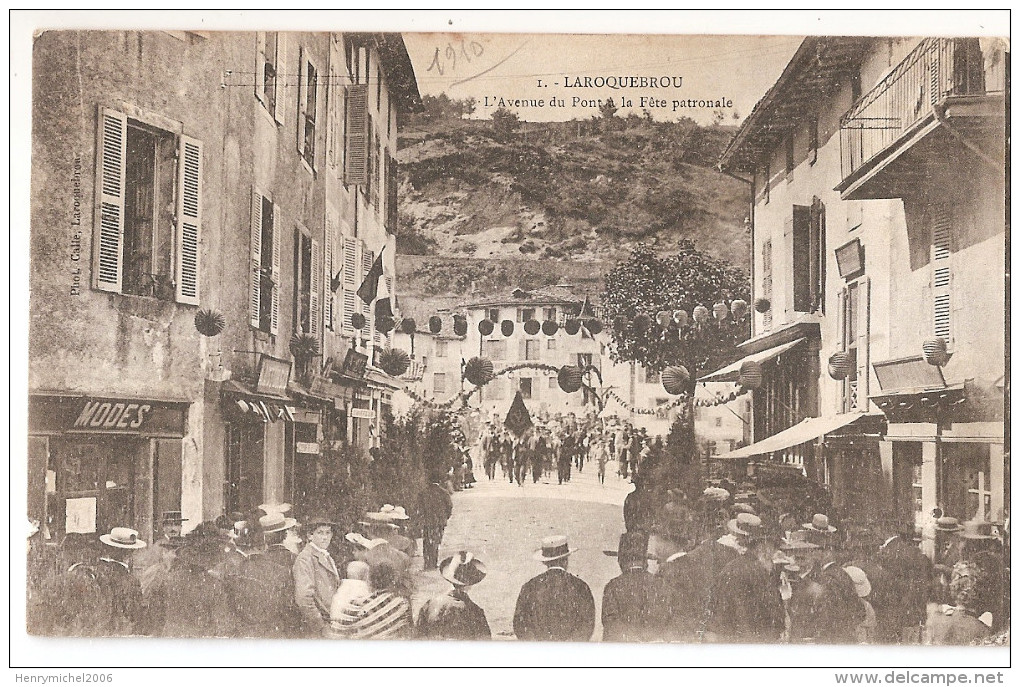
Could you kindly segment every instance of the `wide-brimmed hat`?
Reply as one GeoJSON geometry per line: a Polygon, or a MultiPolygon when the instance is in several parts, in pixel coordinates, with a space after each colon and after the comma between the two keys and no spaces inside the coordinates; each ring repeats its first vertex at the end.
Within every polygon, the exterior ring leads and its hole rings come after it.
{"type": "Polygon", "coordinates": [[[865,571],[858,567],[854,566],[846,566],[843,569],[852,580],[858,597],[863,598],[871,594],[872,587],[865,571]]]}
{"type": "Polygon", "coordinates": [[[145,541],[139,538],[139,534],[136,530],[125,527],[114,527],[109,534],[100,535],[100,541],[105,544],[116,548],[129,549],[139,549],[144,548],[148,545],[145,541]]]}
{"type": "Polygon", "coordinates": [[[828,516],[821,513],[814,514],[810,523],[806,523],[802,525],[802,528],[810,531],[830,534],[835,532],[838,530],[834,526],[830,525],[828,516]]]}
{"type": "Polygon", "coordinates": [[[484,564],[475,558],[471,552],[461,551],[456,554],[443,560],[440,564],[439,568],[441,576],[456,586],[468,586],[476,584],[486,577],[487,570],[484,564]]]}
{"type": "Polygon", "coordinates": [[[365,516],[372,520],[376,520],[386,522],[396,520],[406,520],[410,519],[403,506],[394,506],[390,504],[384,504],[378,512],[367,513],[365,516]]]}
{"type": "Polygon", "coordinates": [[[345,539],[349,542],[368,550],[373,549],[381,544],[388,543],[387,540],[379,538],[374,539],[370,539],[359,533],[350,532],[350,533],[345,534],[345,539]]]}
{"type": "Polygon", "coordinates": [[[160,523],[179,523],[187,521],[189,520],[183,517],[181,511],[177,510],[163,512],[160,523]]]}
{"type": "Polygon", "coordinates": [[[757,515],[746,513],[738,513],[735,518],[728,521],[727,528],[731,534],[753,538],[759,538],[764,536],[764,529],[762,521],[757,515]]]}
{"type": "Polygon", "coordinates": [[[936,530],[943,532],[956,532],[964,529],[957,518],[948,516],[944,516],[936,519],[936,530]]]}
{"type": "Polygon", "coordinates": [[[303,525],[309,531],[320,525],[328,525],[335,528],[341,525],[323,513],[317,513],[306,519],[303,525]]]}
{"type": "Polygon", "coordinates": [[[988,521],[978,520],[971,520],[963,523],[960,536],[967,539],[974,539],[983,540],[996,539],[995,529],[996,525],[988,521]]]}
{"type": "Polygon", "coordinates": [[[385,528],[388,530],[398,530],[399,526],[392,522],[381,520],[364,520],[357,523],[360,526],[371,529],[376,529],[385,528]]]}
{"type": "Polygon", "coordinates": [[[734,503],[731,509],[734,514],[744,513],[753,515],[757,514],[753,506],[747,503],[739,502],[738,503],[734,503]]]}
{"type": "Polygon", "coordinates": [[[293,507],[292,504],[286,502],[282,503],[271,502],[259,505],[258,508],[266,514],[278,513],[285,514],[291,511],[293,507]]]}
{"type": "Polygon", "coordinates": [[[780,551],[803,551],[821,548],[818,544],[806,540],[803,536],[806,533],[800,532],[794,532],[787,538],[781,538],[779,544],[780,551]],[[795,536],[799,534],[801,536],[795,536]]]}
{"type": "Polygon", "coordinates": [[[723,503],[729,500],[731,496],[730,492],[720,487],[708,487],[703,492],[703,498],[707,501],[723,503]]]}
{"type": "Polygon", "coordinates": [[[282,511],[279,512],[273,511],[259,518],[259,523],[264,533],[268,534],[285,530],[298,525],[296,518],[286,517],[282,511]]]}
{"type": "Polygon", "coordinates": [[[567,537],[564,535],[554,535],[544,538],[541,542],[541,548],[537,549],[533,554],[533,559],[545,562],[552,561],[567,557],[577,549],[569,549],[567,537]]]}

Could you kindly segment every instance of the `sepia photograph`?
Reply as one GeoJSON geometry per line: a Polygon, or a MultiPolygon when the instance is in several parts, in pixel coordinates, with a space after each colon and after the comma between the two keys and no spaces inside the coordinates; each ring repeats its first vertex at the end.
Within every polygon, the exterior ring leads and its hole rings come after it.
{"type": "MultiPolygon", "coordinates": [[[[168,646],[181,651],[172,666],[234,664],[233,646],[257,665],[285,666],[319,653],[322,664],[521,665],[683,665],[730,668],[758,665],[1010,666],[1010,29],[1008,12],[989,12],[996,23],[894,12],[836,14],[811,30],[812,14],[789,12],[792,29],[730,13],[598,12],[601,32],[577,12],[537,13],[422,13],[417,24],[380,10],[352,12],[23,13],[24,121],[12,120],[12,153],[26,151],[21,171],[24,254],[11,253],[22,283],[25,359],[12,385],[11,503],[12,632],[36,669],[89,659],[127,668],[121,655],[168,646]]],[[[874,682],[939,682],[880,669],[874,682]]],[[[999,683],[986,671],[960,667],[963,682],[999,683]]],[[[831,671],[816,684],[873,680],[831,671]]]]}

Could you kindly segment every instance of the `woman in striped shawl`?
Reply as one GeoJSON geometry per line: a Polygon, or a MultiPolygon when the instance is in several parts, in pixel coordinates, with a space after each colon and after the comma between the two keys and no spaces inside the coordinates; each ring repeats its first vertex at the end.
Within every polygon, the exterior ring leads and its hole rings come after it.
{"type": "Polygon", "coordinates": [[[339,613],[339,617],[334,619],[333,627],[341,638],[367,639],[409,638],[413,630],[411,609],[409,600],[392,591],[397,579],[397,573],[389,563],[381,562],[371,568],[370,576],[373,592],[365,597],[353,599],[343,605],[339,613]]]}

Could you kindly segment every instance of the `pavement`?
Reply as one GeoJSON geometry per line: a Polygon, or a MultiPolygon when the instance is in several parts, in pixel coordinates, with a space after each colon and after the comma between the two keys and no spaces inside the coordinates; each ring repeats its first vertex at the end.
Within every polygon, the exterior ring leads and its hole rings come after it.
{"type": "MultiPolygon", "coordinates": [[[[581,474],[574,470],[570,482],[559,486],[554,473],[535,484],[529,479],[523,486],[509,483],[497,467],[497,478],[490,482],[482,471],[477,471],[475,487],[453,494],[453,514],[448,524],[440,550],[440,560],[460,550],[470,550],[487,566],[488,576],[471,590],[469,595],[484,609],[495,639],[513,638],[512,620],[518,592],[524,583],[544,570],[543,564],[531,558],[545,536],[564,533],[575,551],[569,559],[568,570],[589,584],[596,602],[597,622],[595,638],[601,638],[601,598],[605,584],[620,573],[616,558],[605,555],[604,550],[616,550],[620,535],[624,530],[622,507],[625,497],[633,488],[632,484],[617,475],[615,462],[607,465],[606,483],[599,484],[594,464],[587,465],[581,474]]],[[[415,613],[429,597],[447,592],[452,587],[435,571],[420,572],[412,602],[415,613]]]]}

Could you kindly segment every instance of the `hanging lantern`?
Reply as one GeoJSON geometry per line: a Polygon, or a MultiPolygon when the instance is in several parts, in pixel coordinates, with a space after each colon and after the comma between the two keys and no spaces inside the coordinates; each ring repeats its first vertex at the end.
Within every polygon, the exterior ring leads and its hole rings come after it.
{"type": "Polygon", "coordinates": [[[455,335],[461,337],[466,336],[467,332],[467,318],[462,315],[454,315],[454,331],[455,335]]]}
{"type": "Polygon", "coordinates": [[[683,328],[687,326],[689,322],[689,317],[687,312],[683,310],[678,309],[673,312],[673,321],[679,328],[683,328]]]}
{"type": "Polygon", "coordinates": [[[366,319],[364,315],[356,312],[351,315],[351,324],[352,328],[356,330],[360,330],[364,328],[366,323],[366,319]]]}
{"type": "Polygon", "coordinates": [[[768,298],[757,298],[754,303],[754,307],[757,312],[762,314],[768,312],[771,308],[771,304],[768,298]]]}
{"type": "Polygon", "coordinates": [[[684,366],[671,366],[662,371],[661,380],[664,390],[671,395],[680,395],[686,392],[691,379],[690,374],[684,366]]]}
{"type": "Polygon", "coordinates": [[[572,336],[578,333],[581,325],[580,320],[571,318],[566,321],[564,327],[566,333],[572,336]]]}
{"type": "Polygon", "coordinates": [[[514,331],[515,326],[513,320],[506,319],[501,322],[500,329],[503,336],[508,337],[512,335],[514,331]]]}
{"type": "Polygon", "coordinates": [[[559,386],[564,392],[571,393],[578,391],[581,387],[583,378],[582,371],[579,367],[567,365],[560,368],[557,374],[557,381],[559,386]]]}
{"type": "Polygon", "coordinates": [[[745,360],[740,367],[738,380],[738,384],[745,389],[756,389],[761,386],[763,379],[763,371],[759,362],[752,360],[745,360]]]}
{"type": "Polygon", "coordinates": [[[603,326],[601,320],[597,319],[590,319],[585,322],[585,327],[593,336],[597,335],[602,332],[603,326]]]}
{"type": "Polygon", "coordinates": [[[556,334],[559,328],[557,322],[554,320],[547,320],[542,323],[542,332],[548,336],[552,336],[556,334]]]}
{"type": "Polygon", "coordinates": [[[384,316],[376,319],[376,328],[378,332],[384,335],[393,330],[396,324],[395,319],[390,316],[384,316]]]}
{"type": "Polygon", "coordinates": [[[627,318],[622,315],[617,315],[613,320],[613,329],[618,332],[622,332],[626,329],[627,325],[627,318]]]}
{"type": "Polygon", "coordinates": [[[442,329],[442,319],[438,315],[430,316],[429,323],[429,329],[432,334],[439,334],[442,329]]]}
{"type": "Polygon", "coordinates": [[[831,378],[835,380],[843,380],[848,376],[851,370],[851,360],[849,354],[844,351],[838,351],[831,355],[828,361],[828,373],[831,378]]]}
{"type": "Polygon", "coordinates": [[[492,334],[494,330],[494,324],[491,320],[487,319],[481,319],[478,324],[478,330],[480,334],[484,336],[488,336],[492,334]]]}
{"type": "Polygon", "coordinates": [[[931,365],[941,367],[948,363],[951,356],[948,354],[946,341],[939,337],[934,337],[925,340],[922,345],[922,350],[925,361],[931,365]]]}
{"type": "Polygon", "coordinates": [[[713,315],[718,323],[723,321],[729,316],[729,308],[725,302],[720,301],[715,304],[712,311],[713,315]]]}
{"type": "Polygon", "coordinates": [[[225,326],[225,320],[222,314],[214,310],[202,309],[196,313],[194,322],[196,328],[200,334],[209,337],[216,336],[224,330],[225,326]]]}
{"type": "Polygon", "coordinates": [[[633,327],[636,332],[641,333],[648,329],[652,322],[651,317],[645,313],[638,313],[635,317],[632,322],[633,327]]]}
{"type": "Polygon", "coordinates": [[[741,320],[748,314],[748,306],[747,302],[741,299],[736,299],[731,302],[730,309],[735,320],[741,320]]]}
{"type": "Polygon", "coordinates": [[[668,324],[672,318],[672,314],[666,310],[662,310],[657,313],[655,320],[659,326],[665,328],[668,324]]]}
{"type": "Polygon", "coordinates": [[[416,321],[412,318],[404,318],[401,322],[401,331],[405,334],[409,335],[413,335],[417,330],[416,321]]]}
{"type": "Polygon", "coordinates": [[[404,350],[388,348],[381,351],[377,358],[377,363],[378,367],[391,376],[398,377],[405,373],[410,365],[410,360],[409,356],[404,350]]]}
{"type": "Polygon", "coordinates": [[[710,319],[710,312],[706,306],[699,305],[694,308],[692,315],[695,322],[699,324],[704,324],[710,319]]]}
{"type": "Polygon", "coordinates": [[[464,369],[464,378],[475,386],[480,386],[490,381],[494,376],[494,369],[493,364],[490,360],[475,356],[466,362],[464,369]]]}
{"type": "Polygon", "coordinates": [[[538,320],[532,319],[525,322],[524,327],[525,332],[529,335],[533,336],[539,333],[541,329],[541,324],[538,320]]]}

